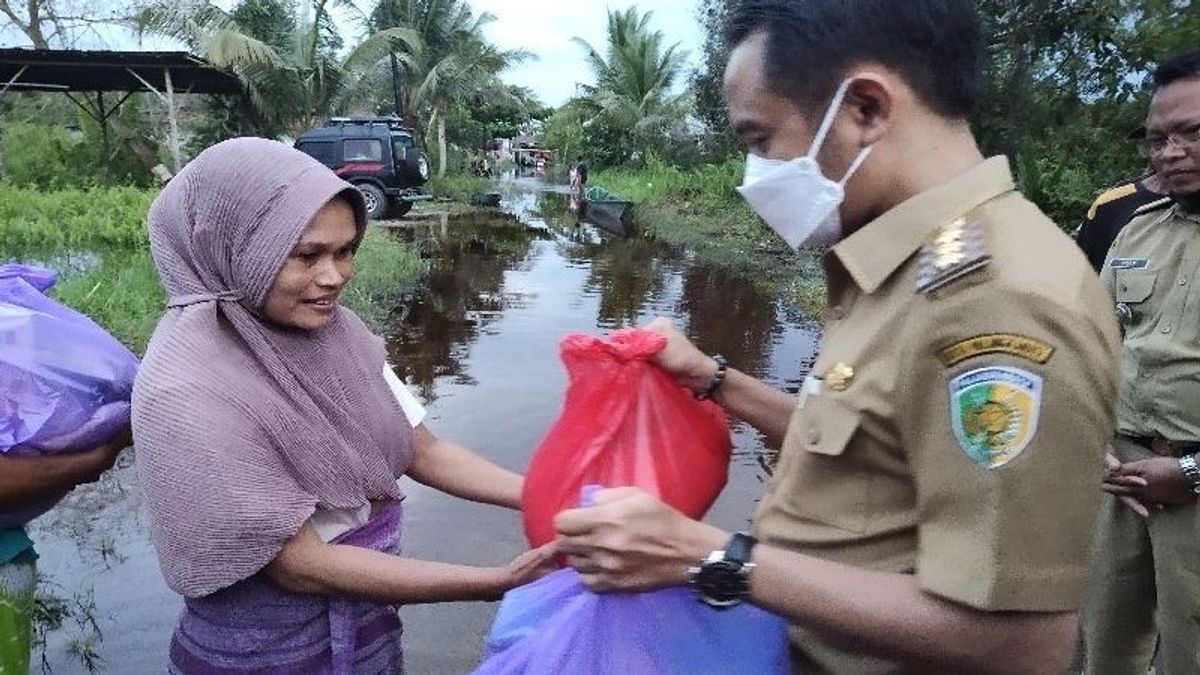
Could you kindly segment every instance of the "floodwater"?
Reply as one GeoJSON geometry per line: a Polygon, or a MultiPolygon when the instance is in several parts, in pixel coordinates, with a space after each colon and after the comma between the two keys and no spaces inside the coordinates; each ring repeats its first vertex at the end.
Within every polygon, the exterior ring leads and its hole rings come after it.
{"type": "MultiPolygon", "coordinates": [[[[386,337],[394,365],[429,408],[428,425],[436,434],[471,447],[502,465],[520,471],[559,411],[566,380],[556,352],[559,339],[571,332],[601,333],[646,322],[657,316],[671,317],[707,352],[724,354],[734,366],[794,391],[816,347],[816,327],[750,284],[694,262],[686,254],[640,238],[613,238],[574,221],[562,194],[520,181],[510,185],[500,213],[404,223],[394,235],[417,244],[432,265],[428,283],[399,307],[386,337]]],[[[164,586],[147,535],[131,459],[129,455],[100,483],[78,491],[31,528],[42,557],[40,565],[53,593],[68,600],[72,615],[47,640],[46,663],[54,673],[86,673],[79,654],[95,653],[106,672],[133,675],[163,672],[168,641],[182,602],[164,586]]],[[[518,515],[499,509],[466,503],[407,481],[405,553],[420,558],[481,565],[502,564],[525,548],[518,515]]],[[[481,602],[407,607],[403,611],[408,672],[416,675],[469,672],[476,663],[496,606],[481,602]]],[[[745,528],[761,492],[770,453],[757,433],[735,426],[735,455],[728,485],[708,519],[727,529],[745,528]]]]}

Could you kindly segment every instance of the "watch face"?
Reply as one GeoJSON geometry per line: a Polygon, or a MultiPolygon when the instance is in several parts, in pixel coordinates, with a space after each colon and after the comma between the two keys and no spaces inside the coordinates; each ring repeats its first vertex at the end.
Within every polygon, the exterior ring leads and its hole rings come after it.
{"type": "Polygon", "coordinates": [[[743,564],[733,561],[717,561],[704,563],[696,577],[696,587],[706,602],[715,606],[735,604],[743,598],[748,590],[748,584],[742,572],[743,564]]]}

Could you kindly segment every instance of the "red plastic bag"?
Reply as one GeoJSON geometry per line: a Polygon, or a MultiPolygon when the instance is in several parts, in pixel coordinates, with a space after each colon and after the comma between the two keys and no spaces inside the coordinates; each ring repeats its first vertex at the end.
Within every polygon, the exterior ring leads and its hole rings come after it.
{"type": "Polygon", "coordinates": [[[700,402],[687,390],[649,360],[665,348],[666,338],[647,330],[626,330],[613,333],[607,340],[582,334],[567,335],[560,345],[562,359],[568,371],[569,383],[563,412],[535,452],[525,477],[523,500],[524,524],[527,538],[535,548],[556,538],[552,520],[559,512],[576,506],[584,485],[635,486],[646,490],[690,517],[699,519],[711,506],[726,483],[731,444],[728,422],[721,408],[712,402],[700,402]]]}

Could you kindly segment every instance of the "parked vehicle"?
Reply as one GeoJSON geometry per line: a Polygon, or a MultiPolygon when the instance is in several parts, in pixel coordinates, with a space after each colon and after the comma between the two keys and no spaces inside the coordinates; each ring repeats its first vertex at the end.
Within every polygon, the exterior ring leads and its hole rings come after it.
{"type": "Polygon", "coordinates": [[[333,118],[324,126],[304,132],[296,140],[295,147],[320,161],[359,189],[365,197],[369,217],[375,219],[404,216],[415,202],[432,198],[422,188],[430,176],[427,158],[419,150],[414,129],[404,126],[402,118],[387,117],[383,118],[333,118]]]}

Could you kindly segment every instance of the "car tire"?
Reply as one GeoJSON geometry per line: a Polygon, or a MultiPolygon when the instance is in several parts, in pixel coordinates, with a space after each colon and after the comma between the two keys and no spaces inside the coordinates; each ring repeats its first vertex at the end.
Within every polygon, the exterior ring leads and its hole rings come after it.
{"type": "Polygon", "coordinates": [[[366,206],[366,214],[368,219],[375,220],[382,218],[385,214],[388,208],[388,198],[382,189],[375,185],[370,183],[359,183],[356,186],[363,195],[366,206]]]}
{"type": "Polygon", "coordinates": [[[413,209],[413,202],[401,200],[392,200],[388,213],[388,218],[391,219],[401,218],[408,214],[413,209]]]}

